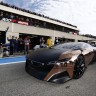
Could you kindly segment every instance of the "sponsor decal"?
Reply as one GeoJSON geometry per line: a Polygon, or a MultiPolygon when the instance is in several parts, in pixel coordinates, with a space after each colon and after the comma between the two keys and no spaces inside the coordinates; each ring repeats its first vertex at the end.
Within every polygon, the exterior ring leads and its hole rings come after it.
{"type": "Polygon", "coordinates": [[[28,25],[28,22],[26,22],[18,21],[18,24],[27,25],[28,25]]]}
{"type": "Polygon", "coordinates": [[[2,18],[1,21],[7,22],[11,22],[11,19],[6,18],[2,18]]]}
{"type": "Polygon", "coordinates": [[[16,23],[19,21],[12,19],[11,22],[16,23]]]}
{"type": "Polygon", "coordinates": [[[75,32],[72,33],[75,35],[77,35],[77,33],[75,32]]]}
{"type": "Polygon", "coordinates": [[[20,24],[25,25],[29,25],[28,22],[18,21],[14,19],[2,18],[1,21],[7,22],[11,22],[20,24]]]}

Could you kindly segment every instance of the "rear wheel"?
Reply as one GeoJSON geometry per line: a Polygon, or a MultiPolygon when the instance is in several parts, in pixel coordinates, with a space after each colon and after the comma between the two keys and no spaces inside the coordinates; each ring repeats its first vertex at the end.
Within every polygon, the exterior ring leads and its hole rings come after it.
{"type": "Polygon", "coordinates": [[[75,64],[74,69],[74,74],[73,78],[75,79],[79,79],[84,73],[86,68],[85,63],[84,57],[82,55],[78,56],[78,57],[75,64]]]}

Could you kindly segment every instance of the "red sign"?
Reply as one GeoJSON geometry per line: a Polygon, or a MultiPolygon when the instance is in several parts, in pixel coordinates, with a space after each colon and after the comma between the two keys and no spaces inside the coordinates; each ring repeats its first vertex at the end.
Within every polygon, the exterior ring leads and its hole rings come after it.
{"type": "Polygon", "coordinates": [[[17,20],[12,19],[11,22],[16,23],[17,23],[17,20]]]}
{"type": "Polygon", "coordinates": [[[73,34],[76,35],[78,34],[74,32],[73,34]]]}
{"type": "Polygon", "coordinates": [[[28,22],[26,22],[18,21],[18,24],[27,25],[28,25],[28,22]]]}

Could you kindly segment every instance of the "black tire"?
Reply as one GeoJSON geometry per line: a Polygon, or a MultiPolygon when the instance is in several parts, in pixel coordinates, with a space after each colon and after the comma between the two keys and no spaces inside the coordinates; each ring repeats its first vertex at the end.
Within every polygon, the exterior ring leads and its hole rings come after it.
{"type": "Polygon", "coordinates": [[[84,73],[86,68],[85,63],[84,57],[81,55],[79,55],[75,63],[74,69],[74,73],[73,78],[75,79],[79,79],[81,76],[82,78],[82,76],[84,73]]]}

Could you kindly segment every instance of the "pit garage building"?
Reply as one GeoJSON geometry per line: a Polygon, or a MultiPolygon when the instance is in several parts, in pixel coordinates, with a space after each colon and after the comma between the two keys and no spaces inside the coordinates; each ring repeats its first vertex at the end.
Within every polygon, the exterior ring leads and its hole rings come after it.
{"type": "Polygon", "coordinates": [[[55,37],[63,38],[65,40],[77,41],[80,40],[78,41],[87,40],[91,40],[94,38],[90,38],[82,36],[79,35],[79,29],[75,26],[71,24],[70,24],[57,20],[47,17],[46,16],[35,13],[28,10],[22,9],[15,6],[11,6],[7,4],[1,3],[0,4],[0,43],[8,43],[7,38],[8,37],[14,36],[18,38],[20,37],[25,38],[27,36],[29,36],[33,45],[34,45],[38,44],[41,37],[43,36],[46,41],[49,37],[52,37],[53,42],[55,39],[55,37]]]}

